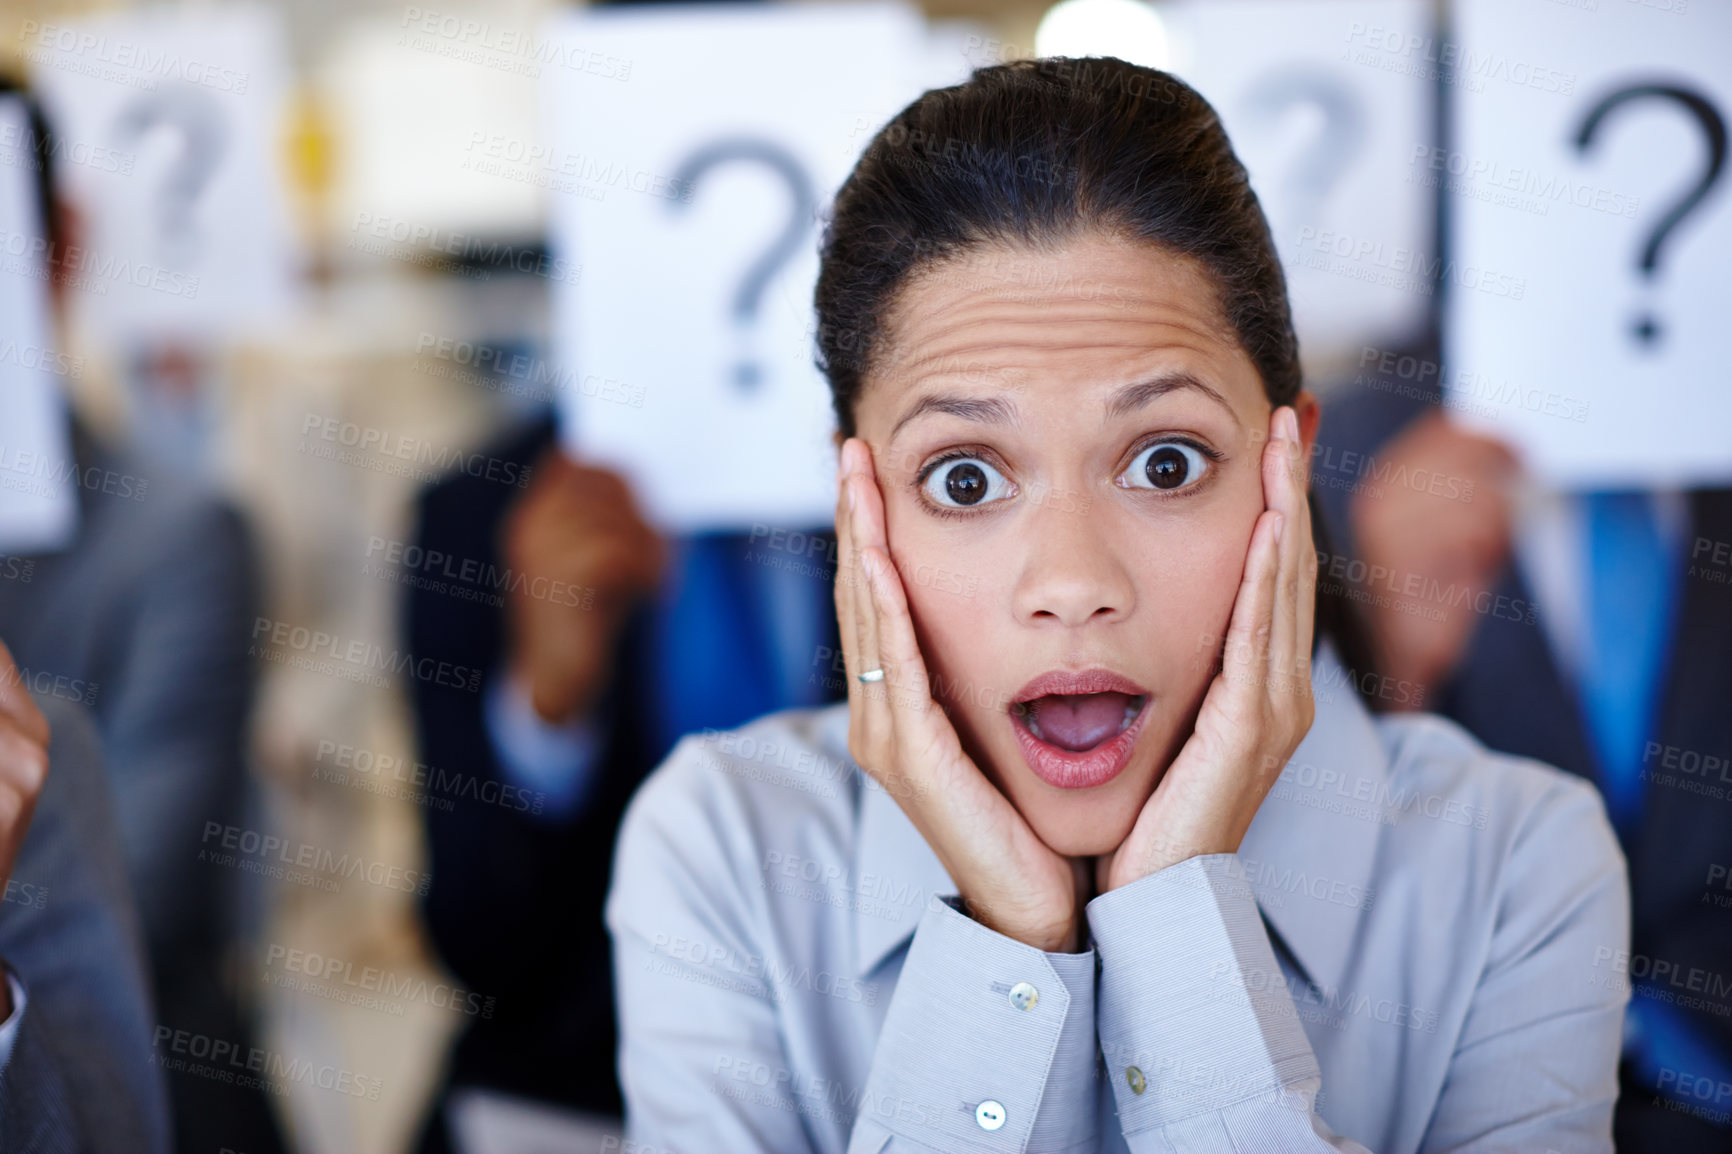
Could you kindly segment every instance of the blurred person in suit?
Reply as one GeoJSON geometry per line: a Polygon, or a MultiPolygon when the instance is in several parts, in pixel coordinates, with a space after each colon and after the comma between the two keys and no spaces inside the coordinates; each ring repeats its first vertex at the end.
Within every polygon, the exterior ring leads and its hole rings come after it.
{"type": "Polygon", "coordinates": [[[489,604],[459,582],[443,593],[416,581],[406,600],[406,630],[412,652],[491,672],[480,694],[417,680],[414,703],[421,756],[429,772],[479,776],[501,805],[456,798],[451,810],[424,809],[434,879],[422,907],[433,944],[446,965],[469,989],[497,998],[494,1016],[472,1018],[456,1045],[420,1142],[424,1154],[454,1149],[449,1106],[465,1089],[480,1088],[609,1117],[621,1114],[611,949],[602,914],[619,822],[637,786],[686,732],[733,727],[765,712],[839,701],[846,695],[831,587],[837,556],[834,532],[760,526],[762,533],[704,533],[667,541],[646,522],[625,477],[563,455],[552,416],[532,418],[483,452],[507,483],[459,472],[426,492],[420,503],[414,555],[429,571],[473,564],[503,596],[489,604]]]}
{"type": "Polygon", "coordinates": [[[1554,492],[1523,477],[1516,455],[1505,444],[1450,423],[1438,387],[1442,354],[1435,336],[1411,349],[1366,349],[1358,379],[1328,402],[1313,471],[1344,483],[1318,488],[1342,556],[1320,559],[1324,580],[1358,588],[1386,675],[1427,686],[1423,707],[1453,718],[1492,748],[1549,762],[1598,785],[1629,862],[1633,912],[1631,950],[1604,960],[1631,987],[1615,1133],[1619,1151],[1675,1153],[1732,1151],[1732,909],[1732,758],[1732,489],[1554,492]]]}
{"type": "Polygon", "coordinates": [[[558,448],[554,420],[544,416],[482,452],[500,468],[457,472],[422,496],[418,531],[404,562],[439,580],[413,581],[406,608],[409,648],[416,654],[491,673],[479,693],[418,679],[413,690],[421,755],[430,777],[487,783],[424,811],[434,877],[423,908],[438,955],[469,990],[497,1000],[493,1017],[474,1017],[458,1042],[422,1142],[424,1151],[452,1149],[445,1108],[457,1091],[477,1087],[601,1115],[620,1113],[610,952],[602,915],[616,830],[632,791],[684,733],[733,726],[767,711],[838,700],[843,692],[831,588],[835,559],[834,533],[715,533],[665,540],[644,520],[627,480],[612,471],[573,461],[558,448]]]}
{"type": "Polygon", "coordinates": [[[152,1050],[152,1026],[142,944],[115,827],[99,742],[81,706],[49,695],[34,702],[7,650],[0,647],[0,943],[0,1150],[47,1154],[165,1154],[169,1147],[168,1111],[161,1071],[152,1050]]]}
{"type": "MultiPolygon", "coordinates": [[[[160,1024],[242,1042],[250,1032],[225,973],[225,957],[237,935],[240,874],[226,874],[199,859],[209,829],[243,822],[248,790],[244,746],[255,681],[248,645],[260,593],[254,545],[242,516],[227,500],[190,478],[154,468],[96,435],[73,414],[72,439],[79,525],[69,548],[30,557],[6,557],[0,582],[0,635],[7,637],[28,682],[60,685],[89,706],[104,741],[124,863],[139,907],[160,1024]]],[[[206,1151],[229,1145],[256,1154],[281,1147],[264,1097],[254,1091],[185,1075],[169,1078],[181,1149],[206,1151]]],[[[64,321],[71,261],[79,245],[76,215],[55,193],[55,139],[39,107],[26,97],[34,156],[20,148],[20,160],[33,165],[50,270],[49,290],[55,320],[64,321]]]]}

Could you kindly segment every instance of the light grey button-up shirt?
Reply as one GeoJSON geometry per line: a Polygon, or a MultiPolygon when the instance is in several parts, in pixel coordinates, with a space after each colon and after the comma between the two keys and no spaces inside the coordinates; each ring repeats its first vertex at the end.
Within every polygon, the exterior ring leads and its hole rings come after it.
{"type": "Polygon", "coordinates": [[[1237,854],[1195,857],[1089,902],[1090,951],[1051,955],[996,933],[961,913],[948,874],[902,811],[848,756],[846,707],[776,714],[737,731],[688,736],[640,791],[622,827],[609,906],[621,1027],[620,1068],[632,1138],[645,1153],[1151,1151],[1216,1154],[1608,1151],[1627,978],[1613,963],[1629,945],[1625,862],[1590,786],[1538,763],[1490,753],[1452,723],[1429,715],[1371,716],[1326,648],[1315,663],[1316,721],[1263,805],[1237,854]]]}

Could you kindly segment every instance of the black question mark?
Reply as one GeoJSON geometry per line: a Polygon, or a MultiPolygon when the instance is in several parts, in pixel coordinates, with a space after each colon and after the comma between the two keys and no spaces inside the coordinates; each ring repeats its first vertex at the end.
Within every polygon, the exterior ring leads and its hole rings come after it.
{"type": "Polygon", "coordinates": [[[133,144],[158,125],[172,128],[180,137],[180,149],[157,191],[158,241],[166,263],[179,265],[197,258],[200,239],[195,230],[196,202],[214,174],[227,150],[227,127],[219,108],[206,90],[184,83],[143,93],[123,108],[116,118],[113,135],[123,144],[133,144]]]}
{"type": "MultiPolygon", "coordinates": [[[[805,236],[815,218],[816,198],[809,176],[791,153],[777,144],[756,137],[723,138],[700,146],[681,163],[674,177],[675,187],[693,192],[699,179],[711,169],[723,164],[741,162],[756,164],[768,169],[786,182],[792,198],[787,224],[766,250],[747,268],[736,291],[731,310],[735,325],[744,335],[756,318],[763,293],[780,267],[797,254],[805,236]]],[[[744,392],[750,392],[762,379],[763,371],[753,358],[743,354],[734,371],[735,384],[744,392]]],[[[691,202],[689,197],[668,202],[670,210],[678,211],[691,202]]]]}
{"type": "MultiPolygon", "coordinates": [[[[1676,103],[1690,112],[1701,127],[1708,145],[1708,163],[1698,179],[1652,227],[1638,266],[1645,277],[1652,279],[1657,272],[1661,250],[1670,233],[1705,199],[1721,175],[1727,151],[1727,128],[1719,112],[1711,102],[1693,89],[1666,83],[1640,83],[1617,89],[1599,100],[1591,109],[1573,138],[1577,151],[1586,152],[1603,120],[1611,111],[1635,100],[1660,99],[1676,103]]],[[[1651,347],[1661,334],[1659,324],[1650,312],[1637,317],[1633,331],[1639,342],[1651,347]]]]}
{"type": "Polygon", "coordinates": [[[1365,114],[1356,92],[1330,72],[1294,69],[1264,77],[1245,99],[1252,113],[1277,126],[1282,115],[1289,107],[1315,105],[1324,115],[1323,129],[1287,174],[1284,184],[1292,189],[1290,214],[1299,224],[1314,224],[1329,191],[1362,151],[1366,132],[1365,114]]]}

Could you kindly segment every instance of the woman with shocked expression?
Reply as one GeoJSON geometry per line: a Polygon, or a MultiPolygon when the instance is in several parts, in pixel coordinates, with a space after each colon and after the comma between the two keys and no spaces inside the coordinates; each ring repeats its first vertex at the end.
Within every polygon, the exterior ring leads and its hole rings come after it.
{"type": "Polygon", "coordinates": [[[850,698],[845,706],[775,715],[738,732],[687,739],[643,788],[624,824],[610,899],[628,1126],[645,1148],[786,1151],[1236,1151],[1607,1150],[1625,988],[1601,962],[1625,948],[1628,905],[1621,861],[1595,794],[1553,770],[1489,753],[1448,723],[1423,715],[1373,716],[1340,604],[1319,600],[1306,468],[1318,406],[1301,388],[1283,280],[1260,210],[1208,104],[1172,77],[1107,59],[994,67],[913,103],[876,137],[838,197],[818,284],[820,346],[840,425],[836,591],[850,698]],[[1321,603],[1340,636],[1313,637],[1321,603]]]}
{"type": "Polygon", "coordinates": [[[910,815],[958,882],[977,916],[1014,937],[1052,949],[1075,938],[1071,861],[1093,862],[1082,882],[1102,892],[1186,855],[1234,850],[1271,781],[1311,722],[1309,659],[1315,570],[1302,466],[1318,411],[1308,394],[1276,411],[1218,306],[1206,275],[1188,260],[1100,231],[1082,231],[1038,249],[988,246],[928,269],[908,285],[885,322],[892,348],[857,401],[854,436],[842,446],[838,603],[851,672],[883,667],[887,681],[857,690],[850,745],[861,765],[911,775],[939,810],[957,808],[958,833],[982,844],[952,845],[947,813],[917,809],[910,815]],[[969,574],[966,598],[900,576],[929,570],[969,574]],[[1224,636],[1233,662],[1206,706],[1224,636]],[[1157,782],[1170,772],[1174,784],[1152,804],[1157,782]],[[849,581],[857,558],[866,586],[849,581]],[[1197,733],[1191,758],[1174,760],[1197,733]]]}

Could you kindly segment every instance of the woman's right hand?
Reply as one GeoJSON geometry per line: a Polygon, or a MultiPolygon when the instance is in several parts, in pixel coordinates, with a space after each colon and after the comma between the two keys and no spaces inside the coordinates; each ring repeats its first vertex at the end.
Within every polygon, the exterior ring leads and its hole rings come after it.
{"type": "Polygon", "coordinates": [[[839,548],[835,597],[845,658],[850,716],[849,748],[854,760],[894,797],[944,865],[974,919],[1000,933],[1048,952],[1073,952],[1081,948],[1081,912],[1090,882],[1088,866],[1053,852],[965,753],[953,725],[932,694],[901,579],[888,552],[883,502],[868,445],[851,438],[842,445],[836,522],[839,548]],[[857,675],[872,668],[884,670],[883,681],[861,683],[857,675]]]}

